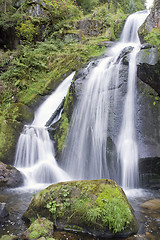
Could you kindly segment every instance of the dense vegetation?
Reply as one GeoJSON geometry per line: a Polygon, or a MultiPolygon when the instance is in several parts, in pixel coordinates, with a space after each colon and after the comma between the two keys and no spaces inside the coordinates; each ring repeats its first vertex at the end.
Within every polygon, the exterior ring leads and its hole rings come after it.
{"type": "MultiPolygon", "coordinates": [[[[10,0],[0,0],[0,139],[6,144],[4,132],[2,136],[2,125],[9,120],[15,123],[18,121],[18,109],[14,107],[14,111],[10,111],[15,103],[22,103],[29,106],[32,105],[39,96],[47,94],[58,85],[67,74],[82,67],[87,61],[93,57],[100,55],[105,51],[105,47],[98,43],[108,40],[115,40],[118,38],[123,26],[125,18],[132,12],[144,9],[144,4],[145,0],[80,0],[39,0],[35,1],[29,0],[24,1],[10,0]],[[87,24],[87,34],[80,25],[84,20],[87,24]]],[[[0,154],[3,154],[0,147],[0,154]]]]}

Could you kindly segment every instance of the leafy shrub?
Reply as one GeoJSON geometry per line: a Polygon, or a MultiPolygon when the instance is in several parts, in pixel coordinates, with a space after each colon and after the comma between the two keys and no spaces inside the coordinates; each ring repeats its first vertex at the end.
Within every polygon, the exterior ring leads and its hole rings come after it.
{"type": "Polygon", "coordinates": [[[151,43],[149,44],[156,46],[160,51],[160,27],[156,27],[158,28],[152,28],[151,32],[147,34],[148,35],[144,37],[146,38],[144,38],[146,42],[151,43]]]}

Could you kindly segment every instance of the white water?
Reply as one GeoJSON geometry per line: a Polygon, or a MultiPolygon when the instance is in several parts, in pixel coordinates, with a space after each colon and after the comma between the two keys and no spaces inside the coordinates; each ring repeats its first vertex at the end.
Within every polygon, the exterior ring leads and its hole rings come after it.
{"type": "Polygon", "coordinates": [[[69,176],[65,171],[60,168],[55,159],[54,146],[49,136],[48,130],[45,126],[48,121],[59,106],[62,101],[67,94],[69,87],[74,76],[75,72],[73,72],[70,76],[65,79],[59,86],[46,100],[38,109],[35,114],[35,118],[31,125],[25,125],[23,131],[20,136],[18,141],[16,154],[15,161],[15,167],[19,169],[23,173],[25,177],[25,185],[32,187],[36,184],[43,183],[53,183],[63,181],[70,180],[69,176]]]}
{"type": "Polygon", "coordinates": [[[121,183],[124,188],[133,188],[138,187],[139,180],[138,165],[138,147],[136,142],[135,129],[135,112],[134,114],[135,106],[135,102],[136,80],[137,71],[136,64],[136,56],[140,49],[140,43],[137,32],[139,26],[141,26],[148,14],[148,10],[145,14],[142,12],[133,14],[129,16],[122,33],[121,40],[123,42],[129,42],[133,43],[134,48],[130,55],[129,67],[128,72],[128,86],[125,103],[122,124],[117,146],[118,157],[118,161],[120,161],[121,165],[121,183]],[[127,36],[127,31],[129,33],[127,36]]]}
{"type": "Polygon", "coordinates": [[[123,50],[127,47],[133,47],[130,55],[127,84],[128,83],[127,92],[125,100],[123,118],[119,136],[117,136],[117,153],[118,157],[117,162],[118,170],[121,169],[119,185],[120,184],[125,187],[138,187],[138,148],[136,142],[134,119],[134,108],[136,81],[136,55],[140,47],[140,43],[137,32],[138,28],[142,24],[149,13],[147,12],[139,12],[129,16],[127,20],[121,36],[120,42],[118,43],[109,51],[110,57],[105,58],[99,62],[98,66],[93,69],[84,85],[83,91],[83,98],[78,103],[74,111],[69,133],[66,142],[66,148],[63,154],[63,167],[70,175],[74,179],[87,179],[110,178],[110,173],[109,164],[106,158],[108,129],[108,121],[110,104],[110,100],[114,94],[114,102],[116,106],[116,99],[117,87],[119,83],[119,73],[121,62],[121,60],[118,61],[123,50]],[[109,90],[113,85],[115,89],[114,93],[109,90]]]}

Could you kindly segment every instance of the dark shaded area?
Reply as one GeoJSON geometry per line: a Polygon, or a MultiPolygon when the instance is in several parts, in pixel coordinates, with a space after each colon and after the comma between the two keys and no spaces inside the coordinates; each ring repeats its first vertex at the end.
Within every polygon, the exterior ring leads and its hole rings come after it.
{"type": "Polygon", "coordinates": [[[139,160],[139,164],[140,180],[140,186],[144,188],[156,189],[160,189],[160,158],[158,157],[154,157],[156,158],[143,158],[139,160]]]}
{"type": "Polygon", "coordinates": [[[160,61],[158,61],[158,63],[154,65],[150,65],[146,63],[142,63],[138,65],[137,70],[137,76],[144,82],[153,88],[158,94],[160,97],[160,71],[159,73],[160,65],[160,61]]]}
{"type": "Polygon", "coordinates": [[[15,28],[14,27],[10,27],[6,30],[2,28],[4,27],[0,27],[0,48],[6,50],[6,49],[9,50],[7,49],[11,50],[15,49],[18,44],[19,44],[19,40],[16,34],[15,28]]]}

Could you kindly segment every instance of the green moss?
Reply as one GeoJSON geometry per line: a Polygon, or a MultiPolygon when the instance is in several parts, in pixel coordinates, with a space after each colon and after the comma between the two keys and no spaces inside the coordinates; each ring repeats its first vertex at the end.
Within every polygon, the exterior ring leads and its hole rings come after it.
{"type": "Polygon", "coordinates": [[[19,134],[22,129],[22,125],[16,121],[9,120],[5,120],[1,123],[0,130],[0,160],[3,162],[7,162],[7,161],[13,164],[14,158],[13,159],[16,144],[18,139],[19,134]]]}
{"type": "Polygon", "coordinates": [[[129,206],[127,207],[125,202],[124,199],[120,193],[118,189],[112,186],[108,186],[103,188],[105,189],[99,195],[96,200],[96,203],[101,213],[101,219],[102,223],[108,225],[109,230],[111,230],[116,233],[121,231],[128,227],[132,218],[132,213],[129,206]]]}
{"type": "Polygon", "coordinates": [[[58,150],[60,152],[62,151],[64,147],[64,143],[68,132],[69,124],[68,119],[65,113],[62,115],[60,127],[58,135],[56,133],[55,138],[56,140],[57,138],[58,150]]]}
{"type": "Polygon", "coordinates": [[[48,220],[44,218],[40,218],[36,220],[30,225],[30,226],[24,234],[27,238],[28,239],[36,239],[42,237],[48,237],[50,236],[51,238],[53,227],[53,223],[48,220]]]}

